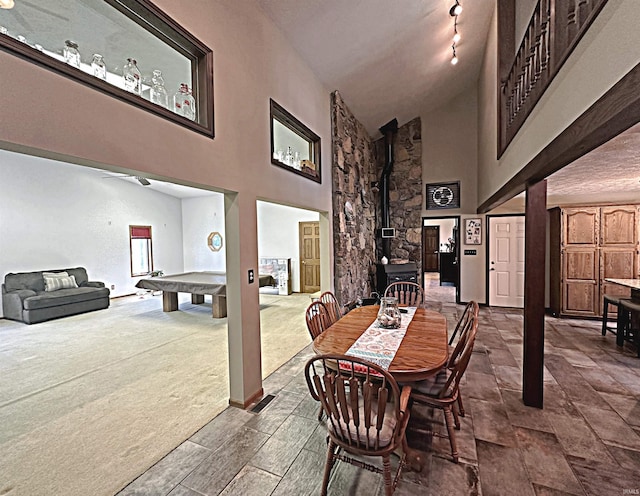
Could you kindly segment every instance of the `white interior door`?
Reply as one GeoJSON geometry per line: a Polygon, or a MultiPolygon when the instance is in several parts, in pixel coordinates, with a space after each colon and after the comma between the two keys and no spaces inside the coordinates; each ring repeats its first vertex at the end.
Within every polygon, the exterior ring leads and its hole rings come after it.
{"type": "Polygon", "coordinates": [[[524,254],[525,220],[524,216],[515,216],[513,217],[491,217],[490,222],[489,245],[489,306],[524,308],[524,254]]]}

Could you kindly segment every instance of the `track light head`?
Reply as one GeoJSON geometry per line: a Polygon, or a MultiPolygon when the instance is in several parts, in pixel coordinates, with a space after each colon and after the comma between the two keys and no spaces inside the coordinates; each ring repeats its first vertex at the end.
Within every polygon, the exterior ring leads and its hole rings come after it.
{"type": "Polygon", "coordinates": [[[451,7],[449,12],[452,17],[458,16],[462,11],[462,7],[459,3],[458,0],[456,0],[456,3],[451,7]]]}

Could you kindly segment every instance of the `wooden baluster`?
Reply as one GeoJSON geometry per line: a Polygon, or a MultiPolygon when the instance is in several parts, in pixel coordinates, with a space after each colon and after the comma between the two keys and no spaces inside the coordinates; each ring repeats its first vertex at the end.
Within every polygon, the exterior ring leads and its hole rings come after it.
{"type": "Polygon", "coordinates": [[[530,58],[531,36],[531,23],[526,30],[525,37],[525,42],[523,46],[523,58],[524,62],[523,69],[523,78],[524,82],[523,93],[523,105],[526,106],[526,101],[528,96],[530,92],[530,79],[531,75],[530,68],[531,59],[530,58]]]}
{"type": "Polygon", "coordinates": [[[532,55],[534,60],[533,69],[533,73],[532,86],[536,85],[540,78],[541,70],[540,71],[541,63],[541,50],[540,52],[542,33],[541,24],[540,5],[539,1],[534,12],[534,24],[535,40],[533,53],[532,55]]]}
{"type": "Polygon", "coordinates": [[[587,18],[593,7],[588,0],[579,0],[577,8],[577,16],[576,16],[578,28],[578,33],[584,25],[587,18]]]}
{"type": "Polygon", "coordinates": [[[566,39],[566,43],[564,47],[562,47],[562,53],[564,53],[570,45],[576,36],[578,31],[577,20],[577,4],[575,3],[580,0],[570,1],[567,17],[567,25],[566,30],[567,34],[566,39]]]}
{"type": "Polygon", "coordinates": [[[541,77],[544,77],[544,84],[546,84],[549,65],[549,58],[550,20],[550,7],[549,0],[543,0],[541,6],[541,30],[542,34],[541,39],[541,77]]]}

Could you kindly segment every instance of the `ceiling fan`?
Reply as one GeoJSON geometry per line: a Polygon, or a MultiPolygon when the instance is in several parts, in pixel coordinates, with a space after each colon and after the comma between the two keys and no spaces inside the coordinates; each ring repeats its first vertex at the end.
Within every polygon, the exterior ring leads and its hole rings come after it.
{"type": "Polygon", "coordinates": [[[142,186],[148,186],[151,184],[149,180],[144,177],[140,176],[130,175],[114,175],[110,176],[104,176],[103,179],[121,178],[126,177],[132,177],[136,179],[142,186]]]}

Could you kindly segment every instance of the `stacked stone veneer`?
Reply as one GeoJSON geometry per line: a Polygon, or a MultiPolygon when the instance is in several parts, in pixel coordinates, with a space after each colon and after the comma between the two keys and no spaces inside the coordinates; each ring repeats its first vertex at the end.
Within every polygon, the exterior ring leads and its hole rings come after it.
{"type": "Polygon", "coordinates": [[[335,278],[334,283],[336,296],[341,304],[346,305],[355,301],[358,297],[369,296],[375,286],[374,282],[376,257],[376,216],[378,196],[371,191],[371,184],[378,181],[377,174],[377,163],[373,140],[369,136],[363,125],[355,118],[337,91],[332,94],[332,171],[333,193],[333,217],[335,278]],[[344,210],[348,201],[352,207],[353,215],[344,210]]]}
{"type": "MultiPolygon", "coordinates": [[[[396,238],[390,240],[390,259],[407,260],[418,264],[418,274],[421,275],[422,249],[422,207],[423,203],[421,121],[419,116],[399,128],[394,141],[394,165],[390,176],[389,191],[389,199],[390,227],[396,228],[396,238]]],[[[383,137],[374,143],[378,162],[377,171],[380,176],[385,164],[385,141],[383,137]]],[[[382,257],[382,245],[378,242],[377,259],[382,257]]],[[[380,213],[379,219],[383,218],[380,213]]],[[[383,227],[379,224],[377,228],[383,227]]]]}
{"type": "MultiPolygon", "coordinates": [[[[336,297],[344,305],[355,302],[358,297],[369,296],[375,289],[375,278],[376,264],[382,257],[382,247],[376,231],[381,228],[381,200],[378,186],[385,160],[384,138],[373,141],[364,127],[354,116],[337,91],[332,94],[332,161],[333,217],[335,276],[334,284],[336,297]],[[347,201],[352,206],[352,213],[345,211],[347,201]]],[[[400,259],[415,262],[421,272],[422,249],[421,245],[422,223],[421,211],[423,203],[421,125],[420,118],[416,118],[399,128],[394,141],[394,164],[390,178],[389,195],[390,227],[396,228],[396,238],[390,241],[391,259],[400,259]]]]}

